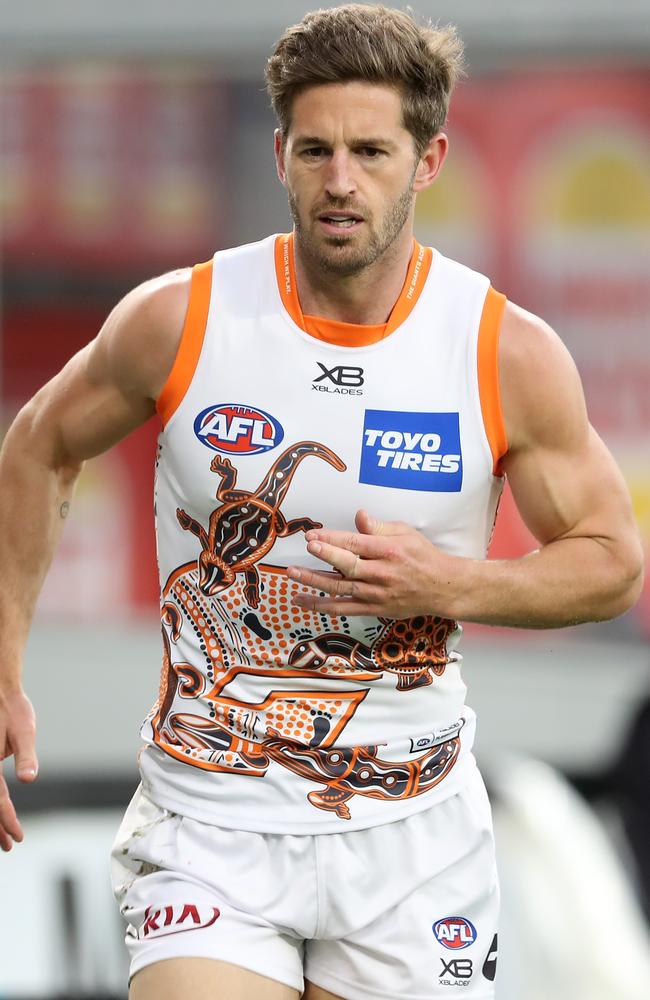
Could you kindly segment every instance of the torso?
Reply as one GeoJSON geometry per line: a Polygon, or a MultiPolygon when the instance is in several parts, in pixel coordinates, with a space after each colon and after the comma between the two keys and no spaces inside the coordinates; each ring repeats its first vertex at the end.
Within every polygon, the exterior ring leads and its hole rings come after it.
{"type": "Polygon", "coordinates": [[[199,300],[205,298],[207,329],[187,327],[172,373],[159,396],[165,427],[160,439],[156,501],[165,655],[160,699],[144,726],[143,777],[150,793],[161,805],[230,827],[301,832],[356,828],[387,822],[426,807],[457,789],[470,762],[474,715],[464,704],[456,623],[430,616],[396,622],[374,618],[329,618],[294,608],[287,564],[308,563],[303,534],[312,524],[351,528],[355,511],[362,506],[381,519],[408,520],[445,552],[484,557],[502,484],[495,472],[494,443],[486,432],[476,363],[479,329],[486,301],[495,302],[488,280],[428,250],[417,251],[392,316],[373,342],[331,342],[352,331],[301,316],[288,243],[280,239],[216,255],[213,276],[206,267],[195,279],[189,311],[200,317],[199,300]]]}

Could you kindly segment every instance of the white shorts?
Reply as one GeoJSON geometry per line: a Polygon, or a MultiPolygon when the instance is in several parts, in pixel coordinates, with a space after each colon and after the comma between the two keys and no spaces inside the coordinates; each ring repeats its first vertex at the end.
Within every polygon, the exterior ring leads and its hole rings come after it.
{"type": "Polygon", "coordinates": [[[153,804],[138,790],[126,812],[113,849],[113,890],[128,924],[126,939],[131,958],[131,976],[150,963],[177,957],[214,958],[238,965],[303,992],[304,978],[347,1000],[417,1000],[461,996],[479,1000],[492,1000],[494,992],[498,891],[490,808],[479,770],[470,770],[468,786],[458,794],[406,819],[358,831],[313,835],[283,835],[236,831],[206,824],[171,813],[153,804]]]}

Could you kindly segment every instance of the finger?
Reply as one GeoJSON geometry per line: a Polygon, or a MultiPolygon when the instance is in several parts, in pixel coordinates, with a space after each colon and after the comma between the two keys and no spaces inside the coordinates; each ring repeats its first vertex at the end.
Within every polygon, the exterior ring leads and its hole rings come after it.
{"type": "Polygon", "coordinates": [[[20,843],[23,839],[23,833],[17,818],[14,806],[10,798],[8,788],[4,777],[0,772],[0,846],[3,851],[11,850],[12,840],[20,843]]]}
{"type": "Polygon", "coordinates": [[[353,532],[333,529],[310,529],[305,536],[308,546],[315,542],[328,544],[358,555],[363,558],[384,558],[389,554],[390,548],[387,539],[353,532]]]}
{"type": "Polygon", "coordinates": [[[18,779],[23,782],[30,782],[36,779],[38,772],[38,763],[35,748],[35,724],[33,712],[30,706],[16,721],[9,736],[15,760],[15,772],[18,779]]]}
{"type": "Polygon", "coordinates": [[[338,573],[347,578],[359,578],[362,574],[361,560],[358,554],[347,549],[317,541],[307,543],[308,552],[332,566],[338,573]]]}
{"type": "Polygon", "coordinates": [[[300,594],[294,600],[295,604],[306,610],[329,615],[333,617],[350,616],[377,616],[383,613],[380,605],[365,603],[354,598],[340,598],[336,599],[309,594],[300,594]]]}
{"type": "Polygon", "coordinates": [[[337,574],[323,573],[296,566],[289,566],[286,574],[292,579],[318,591],[322,591],[335,597],[349,597],[359,595],[360,586],[358,581],[337,574]]]}

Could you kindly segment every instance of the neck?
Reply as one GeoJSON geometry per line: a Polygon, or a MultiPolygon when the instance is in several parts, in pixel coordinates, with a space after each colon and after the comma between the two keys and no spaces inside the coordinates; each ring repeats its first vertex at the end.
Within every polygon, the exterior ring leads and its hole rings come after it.
{"type": "Polygon", "coordinates": [[[405,280],[413,248],[413,234],[410,226],[405,226],[403,230],[381,257],[359,272],[351,275],[339,275],[325,270],[312,256],[305,252],[298,234],[294,234],[294,255],[297,290],[303,314],[314,315],[342,322],[363,325],[383,324],[387,321],[400,294],[405,280]]]}

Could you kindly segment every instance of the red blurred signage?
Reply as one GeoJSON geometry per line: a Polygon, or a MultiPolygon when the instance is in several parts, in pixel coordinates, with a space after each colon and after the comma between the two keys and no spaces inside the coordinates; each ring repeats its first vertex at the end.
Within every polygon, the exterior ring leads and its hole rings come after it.
{"type": "Polygon", "coordinates": [[[23,258],[33,267],[74,263],[75,267],[128,265],[146,258],[154,269],[163,262],[184,263],[210,253],[222,224],[223,199],[222,159],[217,156],[216,138],[225,134],[226,87],[190,70],[156,69],[140,71],[112,66],[86,68],[82,66],[35,75],[12,74],[3,78],[2,114],[3,126],[0,135],[4,213],[2,242],[13,263],[23,258]]]}

